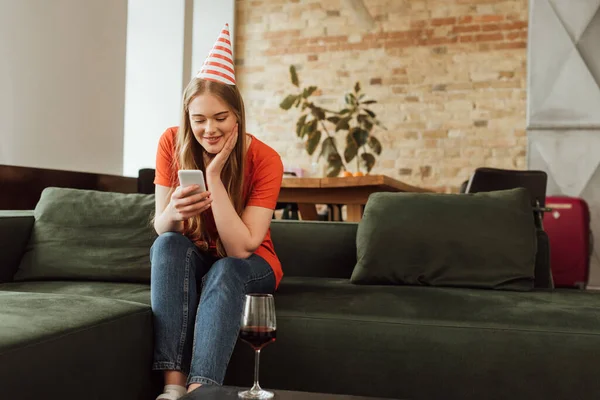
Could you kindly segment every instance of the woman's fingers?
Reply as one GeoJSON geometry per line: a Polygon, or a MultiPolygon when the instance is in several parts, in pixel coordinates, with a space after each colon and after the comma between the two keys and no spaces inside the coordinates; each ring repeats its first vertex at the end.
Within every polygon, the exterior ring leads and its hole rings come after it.
{"type": "Polygon", "coordinates": [[[183,219],[186,219],[199,214],[209,208],[212,202],[212,198],[207,198],[203,200],[189,205],[178,207],[176,208],[178,212],[183,219]]]}

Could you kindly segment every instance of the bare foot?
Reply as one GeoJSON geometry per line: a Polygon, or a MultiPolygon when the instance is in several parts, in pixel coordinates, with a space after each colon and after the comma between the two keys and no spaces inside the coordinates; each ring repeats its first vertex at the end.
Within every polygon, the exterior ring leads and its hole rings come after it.
{"type": "Polygon", "coordinates": [[[188,393],[189,393],[198,388],[202,385],[201,384],[195,383],[193,384],[191,384],[188,388],[188,393]]]}

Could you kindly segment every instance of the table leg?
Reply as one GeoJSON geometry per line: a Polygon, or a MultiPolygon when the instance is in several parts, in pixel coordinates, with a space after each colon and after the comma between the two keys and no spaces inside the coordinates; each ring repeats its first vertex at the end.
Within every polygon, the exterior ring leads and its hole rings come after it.
{"type": "Polygon", "coordinates": [[[315,204],[307,203],[298,203],[298,209],[301,215],[301,219],[304,220],[317,221],[319,220],[317,211],[316,210],[316,206],[315,204]]]}
{"type": "Polygon", "coordinates": [[[350,222],[357,222],[361,220],[362,216],[363,209],[363,205],[359,204],[348,204],[347,207],[347,221],[350,222]]]}

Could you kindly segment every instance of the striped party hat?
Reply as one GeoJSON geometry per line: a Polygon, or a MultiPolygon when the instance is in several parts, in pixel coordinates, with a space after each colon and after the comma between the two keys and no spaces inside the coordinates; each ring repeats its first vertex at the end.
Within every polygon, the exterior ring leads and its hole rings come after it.
{"type": "Polygon", "coordinates": [[[231,85],[236,85],[233,59],[233,55],[230,38],[229,25],[225,24],[216,42],[196,77],[201,79],[219,82],[231,85]]]}

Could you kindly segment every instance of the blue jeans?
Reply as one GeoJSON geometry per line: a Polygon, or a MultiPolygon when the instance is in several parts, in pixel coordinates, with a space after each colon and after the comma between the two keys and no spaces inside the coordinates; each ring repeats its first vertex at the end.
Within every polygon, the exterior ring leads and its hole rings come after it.
{"type": "Polygon", "coordinates": [[[245,260],[229,257],[218,259],[202,251],[182,234],[169,232],[161,235],[156,239],[150,251],[151,265],[151,301],[154,318],[154,328],[155,336],[153,369],[179,371],[188,375],[188,385],[193,383],[221,385],[240,329],[245,293],[272,293],[275,289],[275,277],[269,264],[261,257],[254,254],[245,260]]]}

